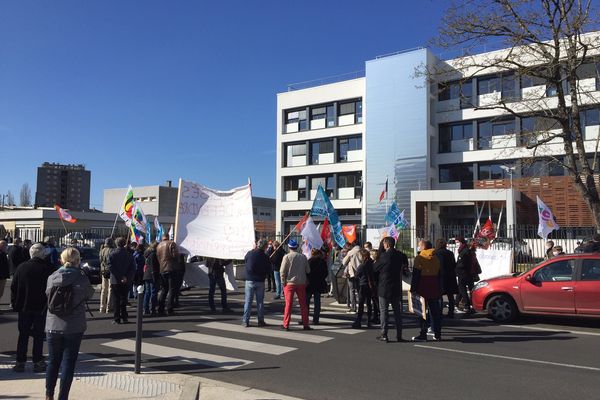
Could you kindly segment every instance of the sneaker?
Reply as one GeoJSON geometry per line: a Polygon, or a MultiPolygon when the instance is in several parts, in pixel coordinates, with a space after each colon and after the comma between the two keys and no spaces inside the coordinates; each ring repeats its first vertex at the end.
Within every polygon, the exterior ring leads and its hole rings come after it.
{"type": "Polygon", "coordinates": [[[441,338],[441,336],[435,336],[428,338],[428,340],[433,341],[439,341],[443,340],[441,338]]]}
{"type": "Polygon", "coordinates": [[[424,335],[420,334],[420,335],[413,337],[412,336],[412,341],[415,342],[422,342],[427,341],[427,335],[424,335]]]}
{"type": "Polygon", "coordinates": [[[43,359],[42,361],[35,362],[33,366],[33,371],[34,373],[38,373],[45,372],[47,367],[47,365],[45,361],[43,359]]]}
{"type": "Polygon", "coordinates": [[[16,362],[16,363],[13,368],[13,372],[24,372],[25,370],[25,362],[16,362]]]}
{"type": "Polygon", "coordinates": [[[389,342],[389,340],[387,336],[381,335],[376,337],[376,340],[381,341],[387,343],[389,342]]]}

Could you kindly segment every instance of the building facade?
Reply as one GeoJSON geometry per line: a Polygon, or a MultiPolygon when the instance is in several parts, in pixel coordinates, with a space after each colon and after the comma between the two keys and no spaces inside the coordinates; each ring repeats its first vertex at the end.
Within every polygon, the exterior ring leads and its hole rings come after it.
{"type": "Polygon", "coordinates": [[[81,211],[89,210],[90,198],[90,194],[91,172],[85,169],[85,166],[81,164],[75,165],[68,165],[45,162],[37,169],[37,180],[35,201],[35,205],[39,207],[52,207],[57,204],[66,209],[81,211]]]}
{"type": "MultiPolygon", "coordinates": [[[[285,235],[306,211],[310,209],[317,183],[327,189],[343,223],[366,225],[368,229],[385,226],[385,213],[393,200],[398,204],[413,227],[476,225],[478,215],[482,220],[490,216],[496,225],[537,224],[536,196],[540,196],[554,212],[560,226],[593,226],[590,213],[563,166],[552,162],[552,158],[561,160],[566,152],[559,138],[544,147],[543,160],[535,159],[541,155],[526,147],[541,132],[561,132],[549,119],[531,115],[537,111],[556,108],[556,89],[538,80],[509,71],[488,70],[476,72],[459,68],[463,59],[441,60],[424,47],[366,60],[364,77],[325,85],[320,85],[278,94],[277,121],[277,232],[285,235]],[[517,117],[495,105],[504,102],[523,104],[534,96],[536,101],[529,112],[517,117]],[[360,139],[359,149],[351,159],[340,157],[340,140],[347,137],[360,139]],[[354,115],[354,124],[340,123],[340,118],[346,118],[339,105],[349,101],[360,102],[361,112],[354,115]],[[353,199],[345,200],[347,183],[339,178],[345,174],[353,174],[360,179],[353,199]],[[442,70],[447,72],[435,79],[421,71],[442,70]],[[388,195],[379,199],[387,180],[388,195]]],[[[600,70],[595,62],[580,67],[579,78],[586,150],[592,159],[598,141],[600,126],[600,70]]],[[[474,56],[482,59],[505,54],[508,49],[474,56]]]]}

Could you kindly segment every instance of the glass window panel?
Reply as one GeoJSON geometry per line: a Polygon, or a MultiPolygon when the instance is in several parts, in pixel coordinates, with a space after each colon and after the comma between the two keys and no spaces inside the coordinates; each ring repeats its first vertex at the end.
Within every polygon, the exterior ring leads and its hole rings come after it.
{"type": "Polygon", "coordinates": [[[488,78],[482,78],[478,80],[478,94],[481,95],[495,92],[500,91],[500,81],[498,77],[490,77],[488,78]]]}
{"type": "Polygon", "coordinates": [[[536,161],[529,165],[524,165],[522,168],[522,176],[527,177],[534,177],[545,176],[545,166],[543,161],[539,160],[540,161],[536,161]]]}
{"type": "Polygon", "coordinates": [[[344,103],[340,104],[340,110],[339,114],[341,115],[354,114],[355,110],[355,103],[353,102],[349,103],[344,103]]]}
{"type": "Polygon", "coordinates": [[[592,109],[589,109],[585,111],[585,126],[589,126],[600,125],[600,110],[596,108],[592,109]]]}
{"type": "Polygon", "coordinates": [[[583,261],[582,266],[581,281],[600,281],[600,260],[587,259],[583,261]]]}
{"type": "Polygon", "coordinates": [[[335,126],[335,121],[334,106],[332,105],[326,107],[327,121],[327,127],[331,127],[335,126]]]}
{"type": "Polygon", "coordinates": [[[596,64],[594,63],[586,63],[578,67],[576,72],[578,77],[578,79],[584,79],[595,78],[596,76],[596,64]]]}
{"type": "Polygon", "coordinates": [[[301,189],[305,189],[306,187],[306,178],[301,178],[299,179],[298,180],[298,188],[301,189]]]}
{"type": "Polygon", "coordinates": [[[312,116],[314,117],[318,115],[322,115],[326,114],[326,107],[319,107],[317,108],[313,108],[311,111],[312,116]]]}

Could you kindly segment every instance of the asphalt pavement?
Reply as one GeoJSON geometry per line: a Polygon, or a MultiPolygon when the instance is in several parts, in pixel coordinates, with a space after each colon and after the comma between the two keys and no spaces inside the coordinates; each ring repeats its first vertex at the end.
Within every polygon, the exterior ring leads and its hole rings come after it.
{"type": "MultiPolygon", "coordinates": [[[[478,399],[600,399],[600,321],[550,318],[523,318],[511,325],[497,325],[483,316],[475,316],[444,320],[442,342],[377,342],[378,329],[350,329],[354,315],[346,313],[347,308],[325,297],[321,323],[311,331],[302,331],[301,325],[293,324],[290,333],[280,329],[283,300],[272,300],[272,293],[265,294],[268,327],[257,327],[254,313],[250,328],[241,327],[242,293],[229,296],[233,314],[209,314],[206,290],[193,289],[183,293],[176,316],[144,319],[143,371],[160,371],[211,380],[302,399],[478,399]]],[[[95,312],[81,347],[82,358],[104,360],[105,364],[130,368],[134,360],[135,324],[111,325],[111,316],[95,312]]],[[[15,313],[2,311],[0,315],[1,330],[0,353],[9,358],[14,358],[17,334],[15,313]]],[[[418,320],[406,313],[403,318],[403,338],[408,339],[418,334],[418,320]]],[[[98,310],[98,301],[90,302],[91,310],[98,310]]],[[[7,309],[6,296],[0,303],[0,309],[7,309]]],[[[131,307],[129,320],[134,321],[135,308],[131,307]]],[[[300,311],[295,310],[296,320],[300,311]]]]}

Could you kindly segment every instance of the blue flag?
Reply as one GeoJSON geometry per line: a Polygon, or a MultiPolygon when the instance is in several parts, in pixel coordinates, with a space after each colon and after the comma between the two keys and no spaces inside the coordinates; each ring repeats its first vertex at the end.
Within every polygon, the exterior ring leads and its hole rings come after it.
{"type": "Polygon", "coordinates": [[[343,247],[346,243],[342,230],[342,226],[336,211],[332,205],[327,195],[321,185],[319,185],[317,191],[310,213],[312,215],[326,217],[328,218],[332,229],[335,242],[338,246],[343,247]]]}
{"type": "Polygon", "coordinates": [[[408,222],[405,218],[404,214],[405,210],[400,211],[399,207],[397,206],[396,202],[393,202],[385,217],[385,221],[402,229],[406,228],[408,226],[408,222]]]}
{"type": "Polygon", "coordinates": [[[147,221],[146,226],[147,242],[148,244],[152,243],[152,226],[150,222],[148,222],[147,221]]]}

